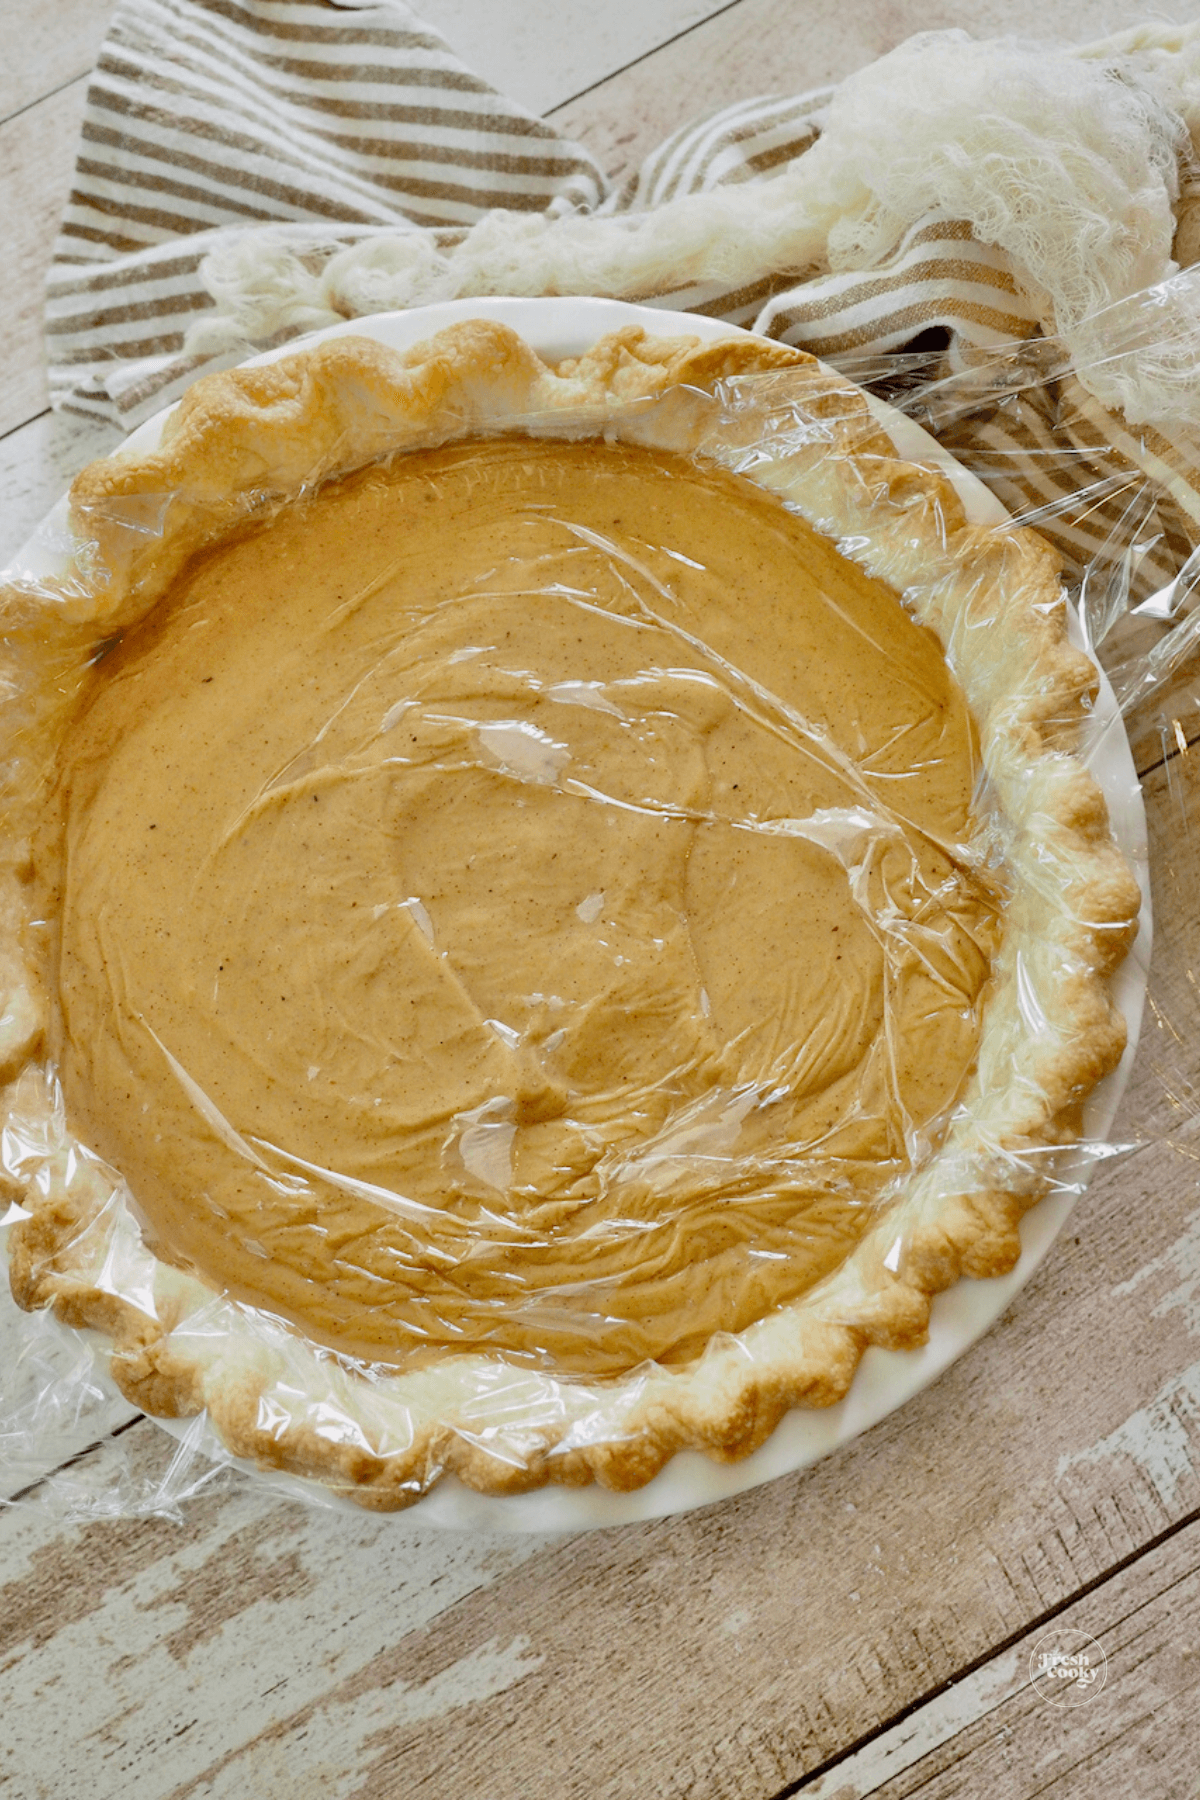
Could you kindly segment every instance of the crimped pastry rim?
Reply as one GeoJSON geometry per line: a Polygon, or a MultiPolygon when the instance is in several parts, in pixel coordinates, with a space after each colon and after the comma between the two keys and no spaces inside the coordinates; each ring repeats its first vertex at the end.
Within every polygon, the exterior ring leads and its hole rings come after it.
{"type": "MultiPolygon", "coordinates": [[[[827,1404],[845,1392],[866,1342],[906,1347],[922,1340],[930,1297],[962,1268],[973,1274],[997,1273],[1014,1259],[1017,1219],[1036,1195],[1034,1182],[1023,1193],[989,1194],[983,1208],[945,1208],[914,1232],[904,1275],[858,1298],[858,1310],[846,1324],[846,1295],[821,1286],[778,1316],[789,1320],[786,1345],[759,1344],[759,1363],[749,1373],[741,1349],[724,1347],[681,1375],[696,1392],[682,1396],[680,1373],[614,1385],[641,1388],[614,1423],[623,1435],[611,1444],[556,1449],[534,1425],[497,1458],[482,1427],[469,1435],[431,1424],[413,1445],[377,1457],[364,1441],[335,1444],[296,1423],[274,1436],[256,1424],[265,1358],[294,1350],[297,1334],[269,1349],[260,1338],[237,1358],[189,1353],[187,1327],[163,1334],[162,1322],[229,1307],[187,1274],[156,1264],[158,1323],[88,1278],[96,1245],[80,1245],[77,1235],[95,1195],[44,1199],[14,1242],[13,1285],[24,1305],[50,1305],[71,1323],[99,1325],[114,1341],[113,1370],[128,1396],[151,1411],[186,1413],[200,1400],[234,1453],[317,1476],[369,1507],[405,1506],[447,1467],[487,1492],[514,1492],[548,1479],[574,1484],[592,1477],[619,1489],[640,1485],[678,1448],[697,1447],[724,1461],[754,1449],[790,1404],[827,1404]]],[[[1091,1069],[1102,1073],[1118,1056],[1121,1031],[1101,990],[1115,942],[1131,933],[1137,896],[1110,841],[1091,781],[1080,770],[1061,797],[1087,842],[1086,909],[1108,909],[1110,925],[1079,953],[1093,958],[1098,987],[1078,1003],[1110,1037],[1091,1069]]],[[[810,372],[815,395],[828,395],[833,378],[801,353],[747,339],[697,349],[627,331],[607,378],[619,367],[634,391],[655,391],[663,374],[695,384],[764,362],[810,372]]],[[[1038,611],[1041,720],[1076,702],[1092,675],[1065,641],[1053,556],[1028,534],[1011,534],[1019,543],[1022,589],[1038,611]]],[[[958,551],[978,555],[981,534],[962,524],[959,503],[944,481],[890,456],[890,445],[876,431],[858,451],[873,458],[872,480],[887,462],[885,511],[907,504],[906,537],[913,538],[913,507],[923,508],[964,537],[958,551]]],[[[378,348],[343,337],[307,353],[356,384],[379,373],[378,348]]],[[[505,334],[481,325],[458,329],[454,355],[474,359],[472,380],[494,373],[505,334]]],[[[1071,1096],[1081,1072],[1062,1065],[1046,1069],[1047,1096],[1071,1096]]],[[[342,1366],[309,1350],[318,1386],[342,1366]]],[[[362,1407],[359,1422],[366,1437],[380,1428],[375,1406],[362,1407]]],[[[839,388],[862,426],[864,404],[848,383],[839,388]]],[[[246,393],[235,375],[212,378],[224,395],[246,393]]],[[[85,504],[100,476],[84,474],[75,494],[85,504]]],[[[833,1280],[850,1270],[876,1235],[872,1232],[833,1280]]],[[[153,452],[140,466],[162,474],[153,452]]],[[[878,556],[896,558],[881,537],[878,556]]],[[[212,429],[216,405],[198,435],[212,429]]],[[[877,1264],[890,1246],[874,1245],[877,1264]]],[[[93,467],[112,472],[113,458],[93,467]]]]}

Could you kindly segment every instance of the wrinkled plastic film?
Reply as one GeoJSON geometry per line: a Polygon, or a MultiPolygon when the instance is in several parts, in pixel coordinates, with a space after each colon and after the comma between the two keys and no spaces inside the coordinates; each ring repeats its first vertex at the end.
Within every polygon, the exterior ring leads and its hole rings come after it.
{"type": "MultiPolygon", "coordinates": [[[[1015,522],[1038,530],[1063,557],[1065,582],[1089,648],[1101,659],[1123,713],[1174,718],[1162,694],[1178,671],[1185,677],[1196,646],[1195,601],[1197,578],[1197,444],[1186,422],[1133,423],[1104,409],[1088,390],[1087,370],[1073,367],[1060,341],[1040,337],[998,353],[976,352],[966,360],[942,349],[893,357],[844,355],[837,366],[919,424],[995,495],[1015,522]]],[[[1114,347],[1106,362],[1134,362],[1140,344],[1155,341],[1169,282],[1110,309],[1111,317],[1095,321],[1092,336],[1111,330],[1114,347]]],[[[1194,325],[1190,341],[1176,344],[1181,383],[1195,363],[1194,325]]],[[[1180,693],[1175,699],[1187,711],[1192,697],[1180,693]]]]}
{"type": "MultiPolygon", "coordinates": [[[[362,1434],[344,1387],[432,1369],[445,1355],[495,1359],[495,1392],[553,1425],[564,1452],[590,1440],[586,1384],[687,1363],[826,1282],[895,1204],[1003,1182],[1014,1192],[1074,1191],[1116,1143],[1073,1130],[1061,1145],[989,1143],[979,1063],[1006,1053],[981,1034],[1007,894],[1011,831],[928,633],[824,562],[798,619],[774,604],[789,559],[825,555],[807,525],[738,486],[834,443],[840,391],[789,396],[787,371],[633,407],[596,443],[584,415],[533,417],[471,460],[451,444],[315,494],[305,523],[350,546],[343,589],[279,623],[259,601],[264,564],[250,540],[248,577],[214,551],[169,630],[134,626],[103,640],[115,670],[66,786],[74,891],[59,958],[66,1000],[52,1064],[23,1075],[3,1143],[4,1170],[30,1197],[72,1182],[86,1188],[102,1289],[157,1318],[171,1305],[151,1244],[219,1289],[177,1332],[220,1348],[232,1310],[254,1308],[285,1366],[297,1325],[327,1351],[327,1393],[283,1372],[259,1403],[261,1431],[312,1423],[333,1442],[362,1434]],[[166,947],[109,884],[98,816],[146,804],[146,776],[188,730],[203,734],[204,841],[179,830],[181,788],[161,787],[163,837],[138,874],[159,927],[166,893],[187,894],[166,947]],[[199,731],[188,692],[167,707],[160,737],[133,744],[120,697],[149,667],[184,668],[207,631],[215,653],[205,684],[245,709],[199,731]],[[412,567],[371,550],[366,524],[419,500],[452,508],[456,556],[412,567]],[[115,743],[122,780],[83,803],[98,748],[115,743]],[[230,652],[222,604],[251,622],[243,660],[230,652]],[[764,578],[750,526],[765,526],[781,547],[764,578]],[[652,496],[682,485],[694,493],[679,520],[652,496]],[[573,469],[565,483],[542,453],[552,439],[573,469]],[[314,690],[292,716],[269,697],[314,690]],[[271,714],[262,745],[249,743],[247,720],[271,714]],[[166,973],[188,994],[164,1002],[166,973]]],[[[1066,554],[1087,643],[1108,657],[1127,711],[1159,700],[1185,662],[1191,575],[1178,498],[1088,439],[1086,394],[1043,342],[959,371],[937,356],[878,359],[857,371],[1066,554]]],[[[1030,1037],[1052,1034],[1033,963],[1010,984],[1030,1037]]],[[[130,531],[159,531],[170,504],[154,497],[129,509],[130,531]]],[[[61,1410],[80,1383],[67,1369],[45,1383],[61,1410]]],[[[903,1220],[883,1266],[904,1264],[903,1220]]]]}

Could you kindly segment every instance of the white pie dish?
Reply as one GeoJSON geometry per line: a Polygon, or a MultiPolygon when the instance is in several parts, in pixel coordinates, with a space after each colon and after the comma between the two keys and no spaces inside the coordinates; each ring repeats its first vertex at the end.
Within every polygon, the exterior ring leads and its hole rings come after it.
{"type": "MultiPolygon", "coordinates": [[[[517,1497],[482,1497],[447,1479],[421,1502],[423,1522],[561,1531],[647,1517],[702,1504],[807,1464],[870,1425],[930,1380],[982,1332],[1033,1271],[1066,1218],[1071,1196],[1059,1192],[1042,1201],[1025,1219],[1022,1258],[1011,1274],[998,1280],[962,1282],[935,1303],[929,1343],[920,1352],[870,1352],[848,1398],[829,1410],[792,1412],[762,1449],[740,1464],[719,1466],[695,1453],[681,1452],[655,1480],[634,1493],[618,1494],[598,1489],[549,1489],[517,1497]]],[[[679,334],[680,316],[598,300],[468,302],[353,323],[319,335],[364,334],[401,349],[460,319],[483,316],[517,327],[536,350],[554,358],[581,350],[606,330],[632,323],[663,336],[679,334]]],[[[1096,713],[1096,727],[1085,755],[1108,799],[1116,839],[1137,870],[1145,893],[1144,825],[1136,779],[1113,699],[1105,686],[1096,713]]],[[[1136,1039],[1149,945],[1149,927],[1145,910],[1140,938],[1114,986],[1130,1040],[1120,1069],[1097,1090],[1088,1107],[1086,1136],[1102,1140],[1109,1128],[1136,1039]]],[[[954,469],[922,433],[885,411],[881,414],[903,454],[915,461],[935,461],[952,474],[973,515],[983,522],[998,515],[986,491],[954,469]]],[[[19,572],[37,577],[53,573],[64,548],[65,509],[56,509],[17,561],[19,572]]],[[[688,317],[685,328],[706,339],[736,335],[731,327],[688,317]]],[[[153,445],[161,422],[151,420],[130,440],[141,449],[153,445]]]]}

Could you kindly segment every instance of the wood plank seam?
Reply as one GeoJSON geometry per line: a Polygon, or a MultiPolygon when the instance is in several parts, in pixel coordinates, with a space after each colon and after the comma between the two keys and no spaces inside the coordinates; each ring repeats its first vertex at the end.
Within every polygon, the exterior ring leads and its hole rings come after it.
{"type": "Polygon", "coordinates": [[[90,77],[94,66],[90,63],[66,79],[0,118],[0,127],[10,123],[56,96],[79,81],[90,77]]]}
{"type": "Polygon", "coordinates": [[[1174,747],[1166,751],[1159,759],[1138,768],[1139,779],[1143,780],[1163,768],[1200,744],[1200,726],[1196,726],[1193,736],[1184,732],[1174,738],[1174,747]]]}
{"type": "Polygon", "coordinates": [[[896,1800],[996,1792],[1012,1800],[1030,1800],[1033,1795],[1130,1792],[1168,1800],[1198,1800],[1194,1757],[1180,1728],[1195,1718],[1200,1692],[1200,1661],[1194,1649],[1200,1606],[1200,1530],[1193,1530],[1107,1581],[1093,1598],[1082,1601],[1045,1635],[1032,1626],[1023,1641],[970,1676],[955,1680],[911,1720],[867,1745],[862,1753],[803,1791],[823,1800],[896,1800]],[[1109,1694],[1105,1705],[1091,1714],[1048,1714],[1039,1704],[1049,1696],[1031,1686],[1033,1653],[1064,1629],[1093,1637],[1106,1660],[1109,1694]],[[1073,1770],[1099,1755],[1105,1778],[1089,1787],[1068,1782],[1073,1770]],[[1114,1754],[1124,1744],[1131,1753],[1123,1765],[1114,1754]],[[1177,1722],[1170,1735],[1161,1729],[1168,1717],[1177,1722]]]}
{"type": "Polygon", "coordinates": [[[39,420],[48,417],[52,410],[49,406],[43,408],[38,412],[31,415],[20,423],[0,430],[0,443],[16,433],[25,429],[39,420]]]}
{"type": "Polygon", "coordinates": [[[684,40],[713,21],[736,9],[743,0],[727,0],[727,4],[708,14],[658,44],[652,49],[634,58],[559,102],[541,116],[548,121],[552,121],[557,113],[604,87],[607,83],[617,80],[630,71],[684,40]]]}
{"type": "Polygon", "coordinates": [[[0,1507],[13,1506],[35,1495],[39,1489],[59,1475],[102,1449],[112,1440],[121,1436],[146,1419],[146,1414],[138,1413],[135,1417],[124,1422],[69,1456],[53,1468],[46,1471],[24,1487],[6,1498],[0,1498],[0,1507]]]}
{"type": "MultiPolygon", "coordinates": [[[[937,1684],[895,1712],[841,1750],[771,1796],[769,1800],[790,1800],[802,1794],[806,1786],[829,1773],[938,1698],[1037,1631],[1044,1630],[1047,1625],[1178,1535],[1200,1522],[1200,1505],[1185,1516],[1168,1526],[1071,1593],[996,1642],[992,1647],[963,1665],[952,1678],[937,1684]]],[[[1011,1584],[1011,1578],[1001,1564],[1002,1572],[1011,1584]]],[[[1014,1585],[1014,1597],[1021,1598],[1014,1585]]]]}

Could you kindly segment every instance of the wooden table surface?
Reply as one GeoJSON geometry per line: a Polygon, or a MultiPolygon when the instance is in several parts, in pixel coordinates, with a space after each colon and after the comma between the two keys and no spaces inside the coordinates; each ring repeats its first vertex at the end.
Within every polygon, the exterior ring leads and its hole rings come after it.
{"type": "MultiPolygon", "coordinates": [[[[915,1402],[812,1470],[688,1516],[564,1538],[438,1531],[413,1516],[359,1517],[304,1506],[227,1475],[182,1504],[178,1518],[116,1516],[70,1525],[44,1499],[67,1483],[104,1492],[109,1468],[131,1485],[164,1458],[161,1432],[122,1405],[95,1422],[47,1421],[46,1455],[0,1467],[0,1494],[28,1493],[0,1514],[0,1795],[5,1800],[444,1800],[741,1800],[1072,1796],[1194,1800],[1200,1795],[1200,1186],[1197,1181],[1200,853],[1186,822],[1200,804],[1200,755],[1151,747],[1141,758],[1157,875],[1153,1005],[1117,1132],[1141,1147],[1101,1167],[1049,1260],[990,1334],[915,1402]],[[1030,1655],[1076,1632],[1097,1640],[1108,1662],[1104,1689],[1076,1706],[1053,1705],[1030,1684],[1030,1655]]],[[[1083,40],[1139,20],[1137,0],[556,0],[417,0],[421,11],[481,73],[590,144],[614,174],[700,110],[761,92],[797,91],[840,77],[917,30],[953,24],[1083,40]]],[[[0,559],[16,546],[81,465],[114,434],[47,413],[38,327],[42,278],[70,175],[87,80],[112,0],[65,0],[20,10],[8,0],[0,100],[0,188],[7,243],[0,307],[7,353],[0,411],[0,559]]],[[[8,1299],[0,1312],[0,1367],[10,1373],[19,1335],[8,1299]]]]}

